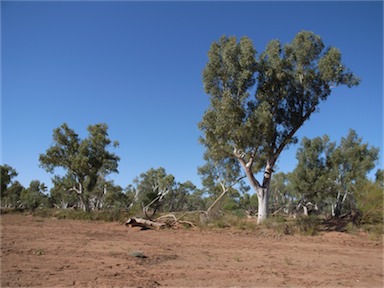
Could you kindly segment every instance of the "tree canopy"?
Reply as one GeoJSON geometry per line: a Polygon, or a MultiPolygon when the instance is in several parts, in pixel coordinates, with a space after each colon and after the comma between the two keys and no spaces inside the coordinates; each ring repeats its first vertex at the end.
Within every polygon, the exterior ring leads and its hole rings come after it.
{"type": "MultiPolygon", "coordinates": [[[[97,124],[88,126],[89,136],[81,141],[80,137],[65,123],[58,128],[54,129],[53,136],[54,144],[47,150],[45,154],[41,154],[39,158],[42,167],[47,171],[53,173],[55,167],[62,167],[67,173],[65,177],[67,182],[71,184],[71,190],[76,192],[83,206],[84,211],[89,209],[90,194],[96,186],[99,177],[103,178],[110,173],[117,173],[118,162],[120,158],[106,149],[111,145],[112,141],[108,137],[108,126],[105,124],[97,124]]],[[[116,140],[113,144],[114,147],[119,146],[116,140]]]]}
{"type": "Polygon", "coordinates": [[[359,84],[359,80],[341,61],[341,53],[337,48],[331,47],[325,48],[320,36],[308,31],[300,31],[290,43],[283,45],[277,40],[270,41],[265,50],[257,57],[252,41],[246,37],[242,37],[238,43],[235,37],[221,37],[219,41],[213,42],[208,53],[209,58],[203,73],[203,80],[205,91],[210,97],[210,104],[199,125],[204,134],[200,141],[206,148],[207,157],[217,160],[232,158],[237,160],[239,165],[232,166],[240,173],[240,166],[259,197],[259,220],[267,218],[268,196],[268,188],[275,163],[282,151],[291,143],[296,142],[295,133],[318,108],[320,102],[326,100],[331,93],[331,86],[346,85],[350,87],[359,84]],[[263,168],[265,173],[262,181],[258,181],[254,175],[263,168]]]}

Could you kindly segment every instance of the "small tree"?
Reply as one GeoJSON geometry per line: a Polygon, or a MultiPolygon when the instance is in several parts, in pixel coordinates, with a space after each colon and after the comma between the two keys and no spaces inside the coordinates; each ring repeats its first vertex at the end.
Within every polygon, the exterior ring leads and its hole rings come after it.
{"type": "Polygon", "coordinates": [[[21,193],[21,202],[23,207],[27,209],[34,210],[39,207],[48,207],[49,203],[47,195],[43,194],[47,191],[47,188],[44,183],[40,183],[40,181],[36,180],[32,180],[28,188],[23,190],[21,193]]]}
{"type": "Polygon", "coordinates": [[[376,182],[365,181],[364,183],[360,183],[358,188],[358,192],[355,196],[357,204],[357,208],[360,216],[358,220],[361,224],[381,224],[381,232],[383,232],[383,227],[384,217],[383,219],[384,204],[383,200],[384,196],[384,192],[383,187],[376,182]]]}
{"type": "Polygon", "coordinates": [[[350,130],[348,136],[342,138],[338,146],[334,143],[329,141],[329,136],[318,137],[311,139],[304,138],[297,153],[298,164],[294,171],[289,176],[290,184],[293,190],[300,195],[299,205],[304,208],[309,201],[315,204],[323,203],[330,198],[331,201],[332,215],[336,217],[340,216],[347,203],[350,203],[347,212],[357,208],[355,198],[360,193],[359,189],[366,181],[368,173],[375,167],[375,163],[378,158],[379,149],[374,147],[369,147],[368,143],[363,143],[354,130],[350,130]]]}
{"type": "Polygon", "coordinates": [[[203,73],[204,89],[210,97],[210,105],[198,126],[204,134],[200,141],[206,148],[206,156],[216,161],[223,159],[235,159],[237,163],[232,168],[240,175],[241,168],[258,197],[258,223],[262,222],[268,215],[269,188],[274,166],[282,151],[297,140],[295,134],[317,109],[321,101],[325,101],[331,93],[331,87],[339,85],[356,86],[360,81],[341,63],[341,53],[337,48],[331,47],[326,49],[320,37],[311,32],[303,31],[297,34],[291,43],[282,46],[278,40],[271,41],[264,52],[256,60],[256,51],[250,39],[244,36],[238,43],[235,37],[223,37],[217,42],[213,42],[208,53],[209,59],[203,73]],[[264,169],[262,180],[258,181],[254,175],[264,169]]]}
{"type": "Polygon", "coordinates": [[[296,156],[298,163],[293,172],[289,174],[290,186],[295,193],[298,194],[298,199],[297,208],[303,208],[304,215],[308,215],[309,206],[313,207],[317,207],[323,199],[330,195],[335,188],[335,184],[331,174],[331,157],[337,143],[329,143],[329,137],[325,135],[326,136],[309,139],[304,137],[298,150],[296,156]]]}
{"type": "MultiPolygon", "coordinates": [[[[70,182],[72,186],[67,192],[75,191],[79,198],[82,208],[86,211],[90,211],[90,200],[91,194],[96,185],[98,178],[114,172],[117,173],[118,162],[120,158],[107,150],[111,143],[107,133],[108,127],[106,124],[89,125],[88,130],[89,134],[88,138],[81,140],[75,132],[65,123],[58,128],[54,130],[53,135],[54,144],[46,152],[46,154],[41,154],[39,159],[42,167],[48,172],[53,173],[55,167],[61,167],[67,171],[66,178],[70,182]]],[[[113,144],[114,147],[119,146],[116,140],[113,144]]]]}
{"type": "MultiPolygon", "coordinates": [[[[350,130],[347,137],[341,139],[340,145],[335,150],[332,154],[331,161],[332,166],[331,169],[335,185],[335,191],[336,197],[333,216],[340,217],[342,209],[348,198],[352,201],[355,201],[354,196],[356,188],[361,183],[365,181],[369,172],[375,167],[375,162],[377,161],[379,153],[379,149],[375,147],[369,147],[368,143],[362,143],[362,138],[359,138],[355,130],[350,130]]],[[[352,206],[356,206],[356,203],[352,203],[352,206]]]]}
{"type": "Polygon", "coordinates": [[[104,181],[106,182],[102,182],[102,185],[103,195],[101,203],[102,204],[100,208],[105,209],[123,210],[127,210],[131,202],[127,195],[123,192],[123,189],[119,186],[114,184],[113,181],[104,181]]]}
{"type": "Polygon", "coordinates": [[[5,192],[8,187],[12,184],[12,179],[16,177],[18,174],[16,170],[10,166],[6,164],[4,165],[0,165],[0,181],[1,193],[5,192]]]}
{"type": "Polygon", "coordinates": [[[232,167],[238,163],[233,159],[225,159],[213,160],[206,152],[205,158],[206,162],[205,165],[198,168],[198,172],[201,177],[204,188],[212,200],[212,202],[206,211],[208,216],[213,216],[209,214],[213,211],[216,211],[224,206],[225,200],[229,200],[228,197],[240,196],[237,190],[233,188],[237,183],[241,193],[244,193],[249,190],[249,187],[244,185],[244,180],[245,176],[238,176],[237,171],[232,167]]]}
{"type": "Polygon", "coordinates": [[[164,198],[174,187],[175,183],[175,179],[173,175],[167,174],[165,169],[162,166],[156,169],[152,168],[147,171],[148,172],[143,173],[138,177],[134,180],[136,187],[131,187],[130,189],[135,192],[135,202],[143,206],[143,211],[149,219],[155,214],[157,210],[161,208],[164,198]],[[149,209],[152,209],[152,213],[148,214],[149,209]]]}
{"type": "Polygon", "coordinates": [[[292,194],[289,183],[289,174],[284,173],[280,172],[275,174],[270,183],[271,199],[270,203],[273,213],[275,214],[281,211],[285,212],[289,212],[295,197],[292,194]]]}
{"type": "Polygon", "coordinates": [[[5,164],[6,165],[0,165],[1,179],[0,178],[1,192],[1,206],[9,208],[16,208],[20,203],[20,197],[21,193],[25,188],[17,181],[12,181],[18,174],[16,170],[9,165],[5,164]]]}
{"type": "Polygon", "coordinates": [[[187,181],[183,183],[176,182],[170,191],[164,198],[164,203],[163,207],[164,211],[174,212],[179,211],[189,211],[193,207],[194,203],[190,203],[190,201],[194,202],[195,199],[191,200],[191,195],[193,195],[196,189],[196,187],[191,181],[187,181]]]}
{"type": "Polygon", "coordinates": [[[50,192],[50,200],[54,207],[64,209],[70,208],[74,208],[79,206],[79,197],[75,191],[72,188],[74,184],[71,178],[67,176],[61,177],[56,175],[51,179],[54,185],[50,192]]]}

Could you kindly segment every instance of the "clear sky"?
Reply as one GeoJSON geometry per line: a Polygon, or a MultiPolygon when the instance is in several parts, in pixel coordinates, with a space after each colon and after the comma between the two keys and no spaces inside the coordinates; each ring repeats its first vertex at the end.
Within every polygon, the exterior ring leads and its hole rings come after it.
{"type": "MultiPolygon", "coordinates": [[[[383,2],[196,2],[133,2],[125,1],[111,2],[1,1],[1,163],[10,165],[19,172],[18,180],[26,187],[36,178],[51,187],[51,175],[39,167],[39,154],[44,153],[52,143],[52,131],[65,122],[83,138],[87,136],[86,126],[102,122],[109,124],[109,138],[120,141],[120,147],[112,150],[121,157],[118,174],[113,174],[108,177],[124,188],[142,172],[162,166],[180,182],[190,180],[197,186],[201,186],[196,167],[203,165],[203,147],[197,142],[200,134],[197,125],[209,103],[208,96],[203,92],[202,71],[208,59],[207,53],[212,42],[224,35],[251,38],[258,52],[263,52],[269,40],[278,39],[284,44],[291,41],[297,32],[308,29],[321,36],[326,46],[336,46],[341,50],[344,64],[363,80],[360,86],[350,89],[342,87],[333,89],[331,96],[298,132],[299,139],[304,136],[311,138],[327,134],[334,142],[347,135],[349,128],[355,129],[365,142],[382,149],[383,143],[383,2]]],[[[278,171],[289,172],[295,167],[297,146],[293,146],[284,151],[278,163],[278,171]]]]}

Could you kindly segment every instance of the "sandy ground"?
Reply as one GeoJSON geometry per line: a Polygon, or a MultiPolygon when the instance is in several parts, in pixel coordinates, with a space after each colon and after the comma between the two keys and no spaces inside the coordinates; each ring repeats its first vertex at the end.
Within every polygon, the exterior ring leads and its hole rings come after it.
{"type": "Polygon", "coordinates": [[[69,286],[82,287],[157,287],[161,286],[176,287],[383,287],[383,248],[382,241],[375,241],[364,235],[352,235],[336,232],[328,232],[318,236],[279,236],[267,231],[242,231],[230,228],[219,230],[151,230],[141,231],[136,228],[128,228],[118,223],[89,222],[6,214],[0,216],[1,224],[1,287],[65,287],[69,286]]]}

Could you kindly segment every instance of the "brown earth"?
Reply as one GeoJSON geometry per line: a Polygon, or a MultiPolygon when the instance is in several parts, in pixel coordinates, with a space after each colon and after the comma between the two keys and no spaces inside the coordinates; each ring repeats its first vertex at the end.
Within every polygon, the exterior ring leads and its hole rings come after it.
{"type": "Polygon", "coordinates": [[[269,230],[241,231],[237,229],[229,228],[218,230],[151,230],[141,231],[136,228],[128,228],[118,223],[90,222],[7,214],[1,216],[1,287],[39,286],[44,287],[72,286],[81,287],[156,287],[160,286],[177,287],[383,287],[383,249],[382,241],[372,240],[366,235],[352,235],[336,232],[327,232],[317,236],[278,236],[269,230]]]}

